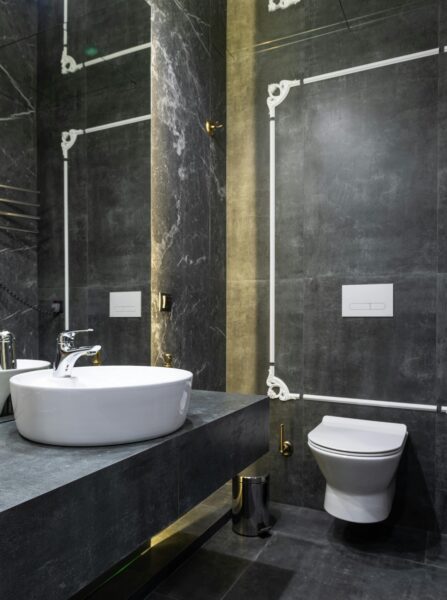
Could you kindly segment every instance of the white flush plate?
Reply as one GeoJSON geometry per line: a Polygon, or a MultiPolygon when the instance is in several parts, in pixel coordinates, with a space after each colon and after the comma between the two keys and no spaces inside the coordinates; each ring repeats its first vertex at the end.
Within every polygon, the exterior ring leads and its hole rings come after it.
{"type": "Polygon", "coordinates": [[[141,291],[132,291],[130,292],[110,292],[110,317],[141,317],[141,291]]]}
{"type": "Polygon", "coordinates": [[[342,285],[342,317],[393,317],[393,284],[369,284],[365,285],[342,285]]]}

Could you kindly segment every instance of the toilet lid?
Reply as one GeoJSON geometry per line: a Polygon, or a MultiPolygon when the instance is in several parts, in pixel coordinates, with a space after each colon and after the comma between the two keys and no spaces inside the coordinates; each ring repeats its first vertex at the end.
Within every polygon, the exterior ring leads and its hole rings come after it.
{"type": "Polygon", "coordinates": [[[389,453],[399,450],[405,442],[407,431],[406,425],[402,424],[354,419],[329,416],[325,416],[320,424],[308,434],[309,441],[326,449],[340,452],[364,454],[378,454],[389,453]]]}

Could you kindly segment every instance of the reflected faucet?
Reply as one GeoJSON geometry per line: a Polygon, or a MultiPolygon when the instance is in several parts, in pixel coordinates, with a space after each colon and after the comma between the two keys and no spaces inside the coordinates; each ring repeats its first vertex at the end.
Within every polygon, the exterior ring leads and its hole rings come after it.
{"type": "Polygon", "coordinates": [[[101,345],[79,347],[75,347],[75,338],[77,334],[93,332],[93,329],[85,329],[87,330],[63,331],[57,337],[57,345],[53,376],[58,377],[71,377],[73,368],[78,359],[83,356],[93,356],[101,350],[101,345]]]}

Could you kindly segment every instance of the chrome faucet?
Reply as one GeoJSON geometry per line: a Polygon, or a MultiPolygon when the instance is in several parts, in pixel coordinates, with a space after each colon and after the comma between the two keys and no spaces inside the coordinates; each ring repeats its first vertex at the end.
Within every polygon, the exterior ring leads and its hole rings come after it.
{"type": "Polygon", "coordinates": [[[55,377],[71,377],[73,368],[78,359],[83,356],[93,356],[101,350],[101,345],[79,347],[75,347],[75,338],[77,334],[93,332],[93,329],[85,329],[87,330],[64,331],[59,334],[57,338],[57,347],[53,373],[55,377]]]}
{"type": "Polygon", "coordinates": [[[6,331],[0,331],[0,369],[8,370],[17,368],[16,353],[15,347],[16,347],[14,335],[10,332],[6,331]]]}

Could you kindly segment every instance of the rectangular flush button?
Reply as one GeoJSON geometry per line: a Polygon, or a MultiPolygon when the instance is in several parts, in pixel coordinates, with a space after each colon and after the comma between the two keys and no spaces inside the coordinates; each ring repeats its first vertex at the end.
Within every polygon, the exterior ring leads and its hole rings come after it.
{"type": "Polygon", "coordinates": [[[369,284],[365,285],[342,285],[342,317],[393,317],[393,284],[369,284]]]}
{"type": "Polygon", "coordinates": [[[133,291],[131,292],[110,292],[110,317],[141,317],[141,291],[133,291]]]}

